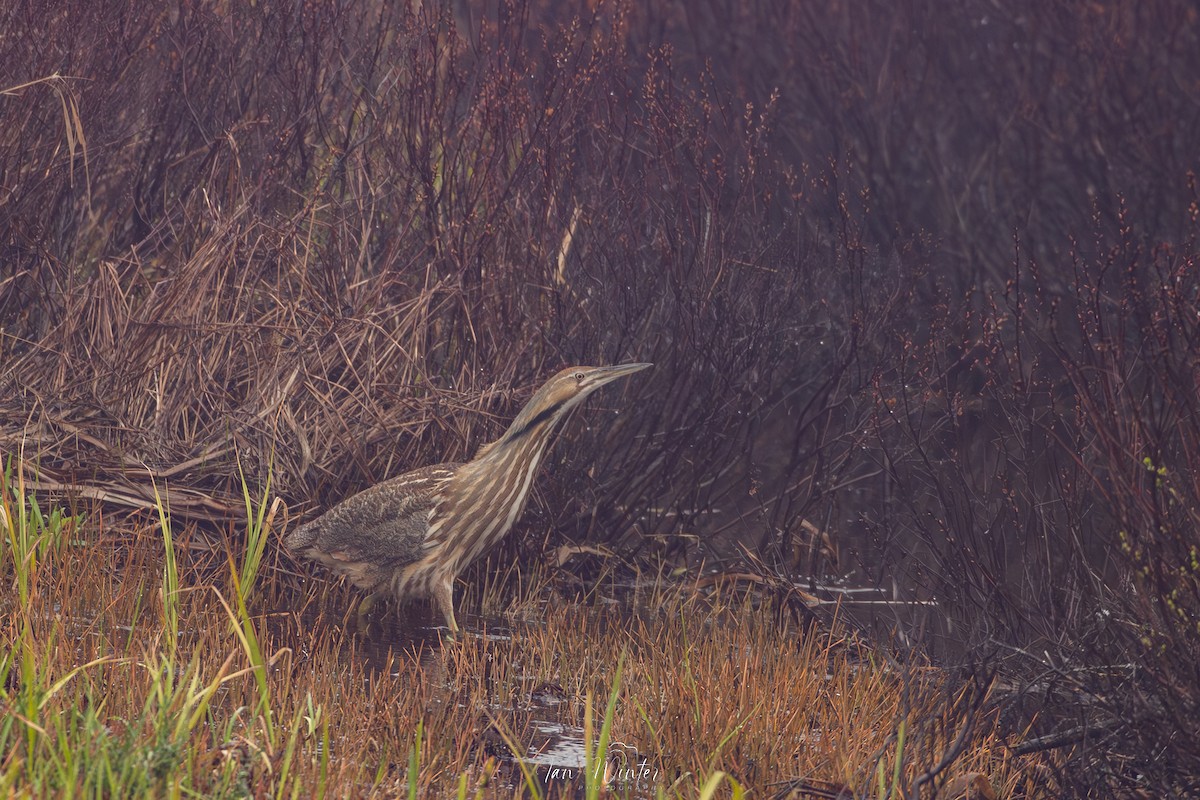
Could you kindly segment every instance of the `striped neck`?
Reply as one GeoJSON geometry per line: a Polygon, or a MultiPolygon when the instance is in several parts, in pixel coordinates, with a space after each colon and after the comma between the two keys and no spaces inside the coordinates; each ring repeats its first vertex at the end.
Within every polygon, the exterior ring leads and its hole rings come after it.
{"type": "Polygon", "coordinates": [[[474,475],[485,473],[495,476],[515,476],[524,472],[526,463],[535,469],[549,441],[562,421],[576,404],[570,401],[551,405],[539,411],[532,410],[532,403],[522,411],[499,439],[481,448],[475,459],[465,465],[466,470],[474,475]]]}
{"type": "Polygon", "coordinates": [[[500,439],[482,448],[476,458],[461,467],[448,485],[446,508],[456,511],[435,522],[426,543],[427,548],[446,547],[447,565],[451,574],[466,566],[507,534],[525,507],[544,452],[557,426],[576,403],[568,402],[551,406],[539,412],[523,411],[500,439]]]}

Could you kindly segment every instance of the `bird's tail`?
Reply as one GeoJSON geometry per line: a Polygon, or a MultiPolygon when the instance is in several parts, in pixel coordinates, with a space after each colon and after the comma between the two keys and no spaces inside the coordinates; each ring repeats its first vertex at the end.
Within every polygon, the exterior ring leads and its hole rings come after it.
{"type": "Polygon", "coordinates": [[[318,520],[314,520],[300,526],[286,535],[283,541],[285,548],[294,552],[309,546],[315,542],[320,532],[317,524],[318,520]]]}

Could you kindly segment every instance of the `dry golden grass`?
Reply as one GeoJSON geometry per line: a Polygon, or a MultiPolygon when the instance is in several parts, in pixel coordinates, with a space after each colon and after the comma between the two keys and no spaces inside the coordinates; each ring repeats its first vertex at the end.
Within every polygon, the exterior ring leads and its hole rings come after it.
{"type": "Polygon", "coordinates": [[[546,756],[547,729],[559,726],[577,750],[597,735],[610,693],[618,691],[610,720],[609,768],[626,756],[645,761],[642,782],[610,787],[620,796],[712,797],[718,772],[730,776],[717,796],[821,796],[802,793],[849,787],[859,796],[884,797],[896,783],[908,788],[950,751],[956,756],[934,781],[980,771],[1004,797],[1033,796],[1038,759],[1013,759],[989,728],[990,714],[975,687],[957,687],[929,666],[902,665],[834,625],[800,624],[745,596],[733,599],[660,583],[641,589],[632,602],[580,604],[559,596],[547,580],[514,581],[500,570],[466,601],[491,613],[453,642],[390,610],[358,623],[350,589],[318,580],[298,582],[281,556],[265,564],[247,609],[240,609],[234,573],[244,554],[189,551],[161,520],[115,524],[45,515],[5,484],[1,578],[19,589],[0,601],[3,724],[0,728],[0,775],[7,793],[45,796],[68,793],[247,796],[554,796],[583,792],[580,764],[546,756]],[[515,599],[500,590],[520,583],[515,599]],[[524,775],[515,756],[531,759],[524,775]]]}

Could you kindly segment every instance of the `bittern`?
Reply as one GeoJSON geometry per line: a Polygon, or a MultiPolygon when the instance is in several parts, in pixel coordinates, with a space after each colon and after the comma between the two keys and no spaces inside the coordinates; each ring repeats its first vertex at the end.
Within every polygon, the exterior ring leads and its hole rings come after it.
{"type": "Polygon", "coordinates": [[[610,382],[651,366],[645,362],[606,367],[571,367],[555,375],[536,392],[499,439],[484,446],[468,463],[444,463],[417,469],[357,493],[285,537],[287,549],[323,564],[358,587],[372,592],[360,609],[389,592],[399,601],[428,597],[440,608],[452,633],[458,630],[453,607],[453,586],[458,573],[507,534],[526,505],[533,479],[547,446],[559,423],[591,393],[610,382]]]}

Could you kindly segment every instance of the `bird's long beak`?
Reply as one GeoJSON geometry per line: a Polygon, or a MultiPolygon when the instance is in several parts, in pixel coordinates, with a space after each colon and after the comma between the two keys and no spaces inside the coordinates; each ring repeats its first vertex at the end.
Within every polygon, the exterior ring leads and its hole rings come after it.
{"type": "Polygon", "coordinates": [[[587,389],[591,391],[619,378],[624,377],[652,366],[652,363],[632,363],[603,367],[592,368],[587,377],[587,389]]]}

